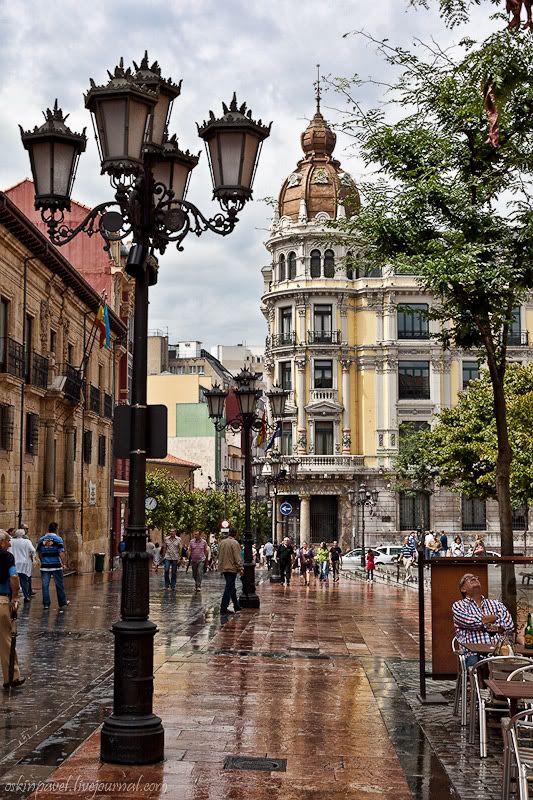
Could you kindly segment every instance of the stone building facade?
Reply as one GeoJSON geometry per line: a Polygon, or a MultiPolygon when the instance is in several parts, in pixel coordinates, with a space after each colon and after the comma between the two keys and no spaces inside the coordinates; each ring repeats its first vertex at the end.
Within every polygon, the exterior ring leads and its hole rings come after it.
{"type": "Polygon", "coordinates": [[[93,570],[93,553],[109,551],[110,508],[112,493],[112,421],[116,364],[122,353],[116,337],[125,337],[126,328],[114,313],[110,312],[111,348],[100,349],[97,341],[92,347],[85,374],[85,387],[80,378],[79,367],[91,341],[100,296],[5,194],[0,192],[0,527],[7,528],[26,523],[34,540],[45,531],[50,520],[57,521],[66,542],[69,565],[80,572],[93,570]]]}
{"type": "MultiPolygon", "coordinates": [[[[298,477],[280,488],[279,502],[289,499],[299,522],[300,539],[315,543],[338,538],[345,549],[360,543],[363,518],[357,502],[360,485],[380,491],[377,504],[364,507],[367,545],[399,540],[402,532],[421,524],[417,498],[395,493],[390,486],[393,461],[399,450],[403,422],[430,425],[436,412],[455,403],[458,393],[479,370],[478,354],[442,350],[430,333],[435,331],[424,315],[433,299],[422,291],[414,276],[368,271],[360,253],[333,239],[330,221],[357,213],[359,201],[355,184],[333,155],[336,138],[318,108],[315,115],[301,138],[303,157],[282,186],[266,246],[271,256],[271,265],[262,269],[264,284],[262,308],[268,327],[264,364],[267,387],[276,382],[289,391],[288,413],[282,429],[281,453],[299,456],[298,477]]],[[[425,526],[464,533],[467,543],[475,531],[494,532],[497,542],[498,520],[496,503],[469,500],[445,491],[437,491],[423,502],[425,526]]],[[[532,297],[516,313],[509,345],[510,360],[533,359],[529,330],[533,331],[532,297]]],[[[517,530],[523,526],[524,514],[517,511],[517,530]]]]}

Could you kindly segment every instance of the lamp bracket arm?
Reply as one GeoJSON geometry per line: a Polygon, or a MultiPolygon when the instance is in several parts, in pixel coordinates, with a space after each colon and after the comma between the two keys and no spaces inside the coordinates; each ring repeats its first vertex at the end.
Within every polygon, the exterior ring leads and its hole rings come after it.
{"type": "Polygon", "coordinates": [[[110,230],[104,226],[110,223],[111,217],[107,215],[108,210],[114,206],[118,206],[121,211],[112,213],[113,218],[113,228],[117,227],[119,216],[123,218],[119,230],[112,230],[113,240],[121,240],[131,234],[132,227],[127,223],[125,230],[121,204],[116,201],[108,201],[95,206],[75,228],[70,227],[65,221],[63,211],[55,209],[41,209],[41,218],[47,227],[50,240],[57,246],[62,246],[73,240],[81,231],[90,237],[96,234],[100,234],[105,242],[104,250],[110,251],[110,230]]]}
{"type": "Polygon", "coordinates": [[[207,230],[225,237],[233,231],[238,221],[237,215],[244,205],[238,204],[228,206],[226,214],[219,212],[209,219],[191,202],[184,200],[178,200],[162,186],[156,184],[153,191],[161,196],[155,211],[155,220],[159,235],[167,242],[175,242],[178,250],[183,251],[182,242],[189,233],[193,233],[199,237],[207,230]]]}

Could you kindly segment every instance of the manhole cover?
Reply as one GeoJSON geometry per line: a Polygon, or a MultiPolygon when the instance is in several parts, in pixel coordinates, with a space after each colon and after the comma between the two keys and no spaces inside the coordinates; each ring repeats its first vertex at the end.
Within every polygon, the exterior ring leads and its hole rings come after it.
{"type": "Polygon", "coordinates": [[[225,760],[224,765],[224,769],[231,770],[249,770],[275,772],[285,772],[287,763],[286,759],[279,759],[245,756],[228,756],[225,760]]]}

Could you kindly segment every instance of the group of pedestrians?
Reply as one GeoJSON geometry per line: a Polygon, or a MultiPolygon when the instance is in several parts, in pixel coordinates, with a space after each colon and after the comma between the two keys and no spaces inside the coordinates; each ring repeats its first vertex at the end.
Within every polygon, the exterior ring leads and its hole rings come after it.
{"type": "Polygon", "coordinates": [[[298,549],[290,537],[285,537],[276,549],[270,540],[263,547],[267,568],[271,571],[274,560],[279,565],[280,584],[290,586],[293,570],[298,569],[304,586],[309,586],[312,576],[322,584],[327,584],[331,573],[333,583],[338,583],[342,564],[342,551],[335,540],[330,546],[323,541],[316,550],[305,541],[298,549]]]}
{"type": "MultiPolygon", "coordinates": [[[[164,571],[164,582],[165,590],[171,591],[176,589],[177,579],[177,573],[182,564],[186,563],[185,572],[191,569],[195,585],[195,592],[200,592],[204,573],[211,567],[213,547],[209,547],[208,543],[199,530],[195,530],[188,546],[184,546],[181,538],[178,534],[176,529],[172,528],[164,539],[164,543],[157,554],[159,559],[156,565],[154,560],[154,571],[158,570],[159,564],[162,560],[164,571]]],[[[153,560],[155,547],[149,540],[146,546],[153,560]]]]}

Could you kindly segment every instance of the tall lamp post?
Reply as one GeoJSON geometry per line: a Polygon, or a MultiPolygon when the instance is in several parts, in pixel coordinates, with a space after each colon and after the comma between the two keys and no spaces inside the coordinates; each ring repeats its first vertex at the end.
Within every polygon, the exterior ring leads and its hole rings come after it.
{"type": "MultiPolygon", "coordinates": [[[[277,533],[278,523],[278,486],[287,482],[288,478],[293,480],[296,477],[299,459],[294,457],[289,457],[284,460],[280,453],[276,450],[271,452],[270,457],[263,460],[263,467],[262,478],[266,481],[268,486],[273,486],[274,492],[274,497],[272,513],[273,517],[273,543],[275,548],[279,545],[277,533]],[[270,467],[268,472],[264,469],[267,465],[270,467]]],[[[279,565],[276,559],[272,564],[270,579],[271,584],[280,582],[279,565]]]]}
{"type": "MultiPolygon", "coordinates": [[[[135,279],[134,344],[132,371],[131,406],[122,407],[120,435],[114,437],[122,446],[121,456],[130,458],[129,513],[122,572],[121,620],[112,627],[115,639],[113,713],[104,722],[101,738],[101,760],[120,764],[143,764],[159,762],[164,758],[164,732],[160,718],[152,714],[153,682],[153,643],[157,628],[149,619],[149,561],[146,551],[145,495],[146,457],[156,451],[166,453],[165,422],[156,413],[157,407],[147,405],[147,361],[148,287],[157,283],[156,252],[162,254],[173,241],[181,252],[186,235],[191,232],[199,235],[208,230],[224,236],[232,232],[238,220],[237,215],[252,196],[252,184],[262,142],[269,134],[271,128],[253,120],[244,103],[239,108],[234,94],[230,106],[223,105],[223,116],[217,120],[211,111],[209,120],[198,127],[198,134],[205,141],[215,195],[222,209],[208,220],[196,206],[184,199],[191,172],[199,158],[179,148],[175,136],[169,137],[168,126],[172,104],[182,87],[163,77],[156,61],[150,66],[146,52],[139,66],[125,69],[122,59],[105,85],[98,86],[92,81],[84,103],[92,114],[103,174],[108,173],[116,197],[93,208],[74,229],[64,220],[64,210],[70,211],[72,189],[78,160],[86,145],[85,129],[81,134],[74,133],[64,124],[66,119],[57,103],[45,113],[45,123],[31,131],[21,131],[22,142],[29,154],[35,189],[35,208],[40,210],[52,243],[63,246],[81,232],[91,236],[99,232],[108,251],[111,239],[134,239],[125,270],[135,279]]],[[[114,417],[118,431],[119,414],[114,417]]]]}
{"type": "MultiPolygon", "coordinates": [[[[255,563],[252,550],[253,543],[251,525],[251,500],[252,478],[251,435],[253,430],[258,431],[262,429],[264,423],[257,411],[257,403],[263,392],[256,387],[260,375],[244,369],[234,378],[237,387],[235,391],[239,409],[237,417],[228,421],[223,420],[226,400],[228,393],[216,384],[209,390],[205,391],[210,416],[217,430],[229,428],[235,432],[242,431],[243,435],[244,463],[244,490],[245,512],[243,593],[240,598],[240,605],[249,608],[260,608],[260,602],[255,590],[255,563]]],[[[288,392],[274,386],[266,395],[269,400],[272,414],[275,419],[279,419],[283,416],[288,392]]]]}
{"type": "Polygon", "coordinates": [[[366,556],[365,547],[365,508],[369,508],[372,510],[377,503],[379,495],[379,491],[375,488],[369,491],[365,483],[361,483],[358,491],[359,497],[356,504],[361,507],[361,565],[364,569],[366,556]]]}

